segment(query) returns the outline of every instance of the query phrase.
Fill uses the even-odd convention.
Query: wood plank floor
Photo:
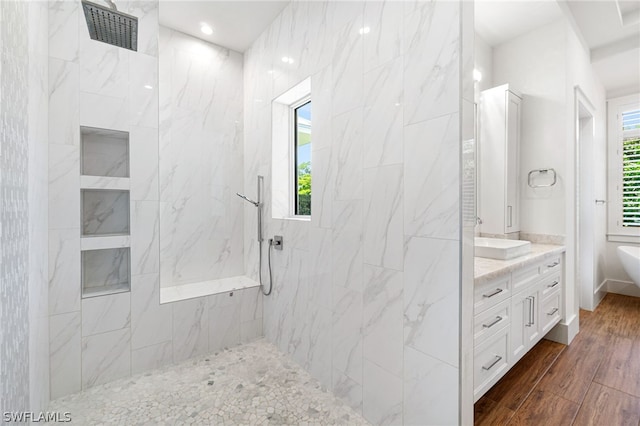
[[[625,425],[640,426],[640,299],[609,293],[594,312],[580,311],[580,332],[569,346],[563,345],[543,339],[512,368],[504,377],[475,404],[475,425],[577,425],[603,425],[610,426]]]

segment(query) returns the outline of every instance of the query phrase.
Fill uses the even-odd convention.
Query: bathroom
[[[505,378],[491,377],[482,397],[475,390],[474,263],[502,261],[474,259],[474,238],[509,233],[485,229],[494,216],[484,213],[483,148],[482,93],[504,83],[521,98],[520,139],[517,172],[519,239],[554,246],[561,278],[551,293],[559,302],[551,329],[521,359],[554,353],[558,364],[586,334],[588,321],[616,300],[632,311],[640,292],[618,256],[618,246],[638,247],[638,228],[626,225],[627,236],[615,232],[616,187],[609,188],[614,171],[609,118],[613,107],[638,104],[638,76],[619,64],[638,63],[638,11],[626,1],[612,12],[608,3],[518,2],[522,9],[489,2],[266,1],[262,2],[115,1],[116,10],[137,18],[135,45],[124,48],[92,39],[83,2],[73,0],[0,2],[0,69],[2,257],[0,396],[4,424],[68,414],[74,423],[317,424],[469,424],[508,410],[515,421],[534,401],[537,389],[522,397],[522,405],[504,408],[494,395],[524,363],[497,363]],[[603,42],[584,32],[594,17],[615,13],[623,28]],[[553,169],[556,185],[530,189],[527,179],[529,171]],[[582,419],[596,390],[585,390],[580,401],[566,402],[566,411]],[[619,337],[630,352],[637,350],[638,335]],[[588,381],[592,388],[609,386],[595,370]],[[298,191],[312,169],[312,196]],[[627,404],[638,403],[638,389],[624,389]],[[533,184],[550,185],[549,172],[539,172]],[[538,262],[526,254],[504,262]],[[580,151],[582,136],[593,143]],[[107,1],[92,2],[113,11]]]

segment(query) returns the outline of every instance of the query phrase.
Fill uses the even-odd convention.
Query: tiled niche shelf
[[[130,291],[130,247],[121,247],[115,248],[92,250],[85,250],[81,252],[82,284],[82,297],[85,298]]]
[[[81,171],[80,182],[81,204],[81,261],[82,297],[86,298],[130,291],[130,225],[129,134],[125,132],[85,127],[81,127]]]
[[[81,127],[81,175],[90,176],[123,177],[129,177],[129,133],[120,131],[87,127]]]

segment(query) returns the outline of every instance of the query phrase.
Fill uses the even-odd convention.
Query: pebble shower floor
[[[213,354],[95,387],[81,393],[63,397],[52,402],[48,411],[71,412],[72,424],[87,425],[287,425],[367,425],[366,420],[327,391],[323,390],[319,382],[277,350],[273,345],[263,339]]]

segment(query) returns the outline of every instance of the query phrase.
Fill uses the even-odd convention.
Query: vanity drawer
[[[483,284],[476,285],[474,291],[474,314],[476,315],[511,297],[511,280],[509,274],[507,274]]]
[[[561,272],[562,266],[561,255],[556,255],[546,259],[543,263],[541,269],[543,274],[554,272]]]
[[[542,265],[541,263],[537,263],[532,265],[527,266],[519,270],[513,272],[512,276],[513,288],[513,292],[514,294],[519,292],[519,290],[523,289],[536,280],[540,277]]]
[[[544,335],[554,326],[559,322],[562,316],[562,307],[561,303],[562,299],[561,295],[561,291],[558,290],[554,293],[550,294],[547,298],[543,299],[540,309],[540,319],[542,328],[540,334]]]
[[[489,339],[504,327],[510,323],[511,305],[509,300],[505,300],[496,306],[481,313],[475,316],[474,323],[474,347],[479,345]]]
[[[561,274],[559,272],[555,273],[542,281],[542,293],[541,295],[543,299],[549,294],[559,290],[562,288]]]
[[[494,336],[475,349],[474,354],[474,400],[476,401],[505,374],[508,369],[509,327],[504,327]]]

